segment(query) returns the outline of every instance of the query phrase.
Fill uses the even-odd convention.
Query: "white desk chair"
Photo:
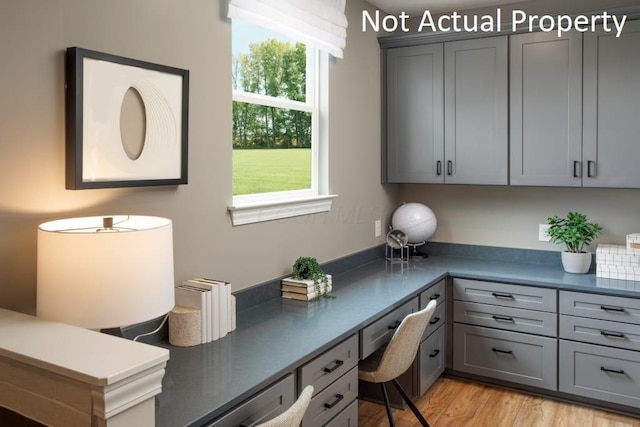
[[[359,364],[359,379],[369,383],[380,383],[390,426],[394,427],[394,423],[386,389],[385,383],[390,382],[394,385],[423,427],[429,427],[429,425],[406,392],[401,386],[396,379],[410,367],[416,357],[422,336],[436,308],[437,301],[432,299],[423,310],[407,315],[398,327],[388,345],[380,349]]]

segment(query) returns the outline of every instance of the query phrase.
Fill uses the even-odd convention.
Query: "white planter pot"
[[[569,273],[580,274],[584,274],[588,272],[591,264],[592,258],[592,254],[588,252],[578,253],[574,253],[563,251],[561,257],[563,266],[565,271]]]

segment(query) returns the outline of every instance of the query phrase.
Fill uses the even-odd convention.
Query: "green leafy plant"
[[[313,280],[316,292],[316,299],[321,297],[330,298],[335,298],[334,295],[327,291],[328,283],[328,277],[321,268],[316,258],[310,257],[299,257],[294,263],[292,269],[292,278],[298,280]]]
[[[569,212],[565,218],[554,216],[547,219],[550,226],[547,233],[552,243],[564,243],[566,246],[566,251],[573,253],[580,253],[584,252],[584,246],[590,244],[598,235],[602,231],[602,227],[596,223],[589,223],[586,215],[575,212]]]

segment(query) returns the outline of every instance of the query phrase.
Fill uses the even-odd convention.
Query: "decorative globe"
[[[392,215],[391,224],[393,229],[401,230],[407,235],[409,243],[418,244],[427,241],[435,233],[437,225],[437,220],[435,215],[429,207],[419,203],[404,203],[395,210]]]

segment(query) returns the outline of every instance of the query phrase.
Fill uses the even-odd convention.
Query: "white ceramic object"
[[[569,273],[580,274],[584,274],[588,272],[591,264],[592,258],[592,254],[588,252],[578,253],[574,253],[563,251],[561,257],[563,266],[565,271]]]

